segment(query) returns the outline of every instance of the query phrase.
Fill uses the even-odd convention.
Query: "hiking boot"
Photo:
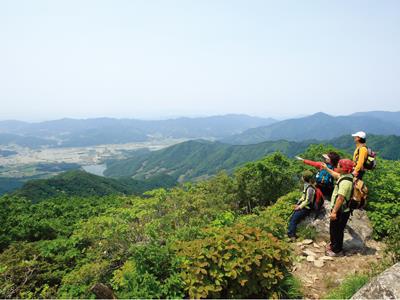
[[[289,237],[289,238],[291,242],[295,242],[297,238],[296,236],[291,236],[293,237]]]
[[[343,250],[336,253],[331,250],[327,250],[326,253],[327,256],[332,257],[340,257],[344,256],[344,254]]]

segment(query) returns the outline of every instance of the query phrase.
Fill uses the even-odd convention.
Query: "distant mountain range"
[[[371,111],[354,113],[348,116],[333,116],[323,113],[319,113],[300,118],[279,121],[269,118],[261,118],[242,115],[231,115],[197,118],[182,118],[166,120],[147,121],[143,120],[102,118],[81,120],[75,119],[65,119],[36,123],[28,123],[17,121],[0,121],[0,145],[16,144],[21,146],[34,148],[47,147],[81,147],[105,144],[117,144],[147,141],[166,138],[205,139],[218,140],[224,143],[240,145],[249,144],[254,144],[266,141],[286,140],[290,141],[319,140],[327,140],[357,131],[362,130],[368,134],[391,135],[400,135],[400,112]]]
[[[223,142],[238,145],[249,144],[254,144],[266,141],[282,140],[301,141],[310,139],[323,140],[328,140],[342,135],[349,134],[362,130],[370,134],[393,135],[400,135],[400,112],[394,112],[374,111],[368,112],[357,113],[347,116],[340,116],[336,117],[323,113],[317,113],[313,115],[301,118],[285,120],[261,127],[249,129],[239,134],[228,137],[220,140]]]
[[[24,146],[30,146],[34,148],[43,146],[58,147],[92,146],[102,144],[117,144],[135,142],[141,142],[157,138],[216,138],[214,139],[223,138],[241,132],[247,129],[261,126],[265,126],[276,122],[274,119],[253,117],[242,115],[227,115],[223,116],[219,116],[199,118],[182,118],[166,120],[148,121],[143,120],[102,118],[82,120],[72,119],[65,119],[36,123],[28,123],[17,121],[0,121],[0,144],[8,144],[12,143]]]
[[[231,171],[240,165],[250,161],[257,160],[270,153],[275,151],[279,151],[291,157],[305,151],[308,146],[312,144],[319,144],[330,145],[343,150],[351,154],[354,149],[354,143],[352,138],[347,135],[341,137],[326,141],[311,140],[299,142],[281,140],[277,141],[269,141],[257,144],[243,145],[230,145],[217,142],[213,142],[201,140],[194,140],[174,145],[164,149],[152,152],[148,151],[146,152],[142,151],[130,158],[123,160],[109,161],[104,175],[112,177],[131,177],[139,179],[144,179],[151,176],[162,174],[167,174],[181,181],[185,181],[209,176],[215,174],[221,170]],[[389,159],[400,159],[400,136],[379,136],[371,135],[368,140],[368,144],[374,151],[378,152],[379,157]]]

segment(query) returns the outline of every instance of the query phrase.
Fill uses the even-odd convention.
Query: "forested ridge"
[[[146,192],[143,196],[111,195],[107,196],[91,195],[86,196],[58,194],[36,203],[20,195],[7,195],[0,198],[1,209],[0,246],[0,298],[91,298],[95,296],[91,287],[100,283],[111,289],[117,298],[253,298],[297,298],[302,296],[300,284],[290,273],[293,260],[290,243],[286,238],[287,220],[301,188],[299,175],[306,166],[280,153],[273,153],[256,161],[250,162],[234,170],[231,175],[221,172],[207,180],[194,183],[186,183],[170,189],[157,189]],[[376,239],[386,239],[393,260],[399,259],[399,227],[400,162],[379,158],[377,169],[367,174],[365,179],[370,189],[368,214],[374,226],[374,234]],[[333,148],[313,145],[302,156],[319,161],[321,154]]]
[[[168,175],[164,174],[156,175],[145,180],[138,180],[130,178],[121,178],[115,179],[94,175],[81,170],[72,170],[48,179],[38,179],[29,181],[20,188],[13,192],[12,195],[18,197],[23,197],[33,202],[38,202],[47,199],[60,196],[69,197],[103,196],[112,195],[140,195],[145,191],[161,187],[166,188],[176,185],[176,179]]]
[[[193,140],[171,146],[167,148],[157,151],[139,152],[130,158],[122,160],[116,160],[107,162],[107,169],[104,175],[112,177],[133,177],[140,179],[153,176],[156,174],[167,174],[179,179],[181,181],[186,181],[205,177],[216,174],[219,170],[225,170],[229,173],[239,166],[251,161],[257,160],[270,153],[278,151],[290,157],[292,157],[305,151],[309,145],[322,143],[314,140],[309,140],[297,142],[283,140],[275,141],[269,141],[257,144],[247,145],[232,145],[202,140]],[[393,136],[370,135],[368,138],[368,146],[378,153],[379,157],[387,159],[396,160],[400,160],[400,136],[391,135]],[[329,140],[323,142],[322,144],[331,145],[352,154],[354,147],[354,143],[347,135]]]

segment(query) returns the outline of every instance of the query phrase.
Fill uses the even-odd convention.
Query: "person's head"
[[[348,174],[352,172],[355,165],[355,164],[352,160],[348,159],[340,159],[337,166],[337,171],[342,174]]]
[[[361,144],[366,142],[366,133],[362,131],[358,131],[360,132],[357,132],[353,134],[352,135],[354,139],[355,142],[357,143],[361,143]]]
[[[340,155],[337,153],[333,151],[332,151],[325,155],[329,158],[328,164],[329,163],[334,167],[336,167],[340,159]]]
[[[305,170],[304,172],[303,170],[302,177],[303,181],[309,183],[314,183],[315,181],[315,177],[313,173],[314,172],[308,171],[310,170]]]

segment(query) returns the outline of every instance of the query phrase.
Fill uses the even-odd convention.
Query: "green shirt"
[[[350,210],[347,206],[346,209],[343,205],[349,201],[351,197],[353,185],[353,175],[351,174],[345,174],[340,176],[335,185],[331,200],[331,209],[333,209],[335,205],[338,195],[342,195],[345,199],[345,203],[344,201],[343,203],[341,208],[343,212],[346,212]],[[351,181],[342,179],[346,177],[351,179]]]

